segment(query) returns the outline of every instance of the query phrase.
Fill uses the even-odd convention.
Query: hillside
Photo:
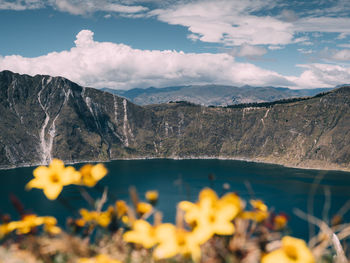
[[[0,75],[0,108],[2,115],[0,122],[0,164],[2,168],[46,163],[53,157],[61,158],[67,162],[90,161],[104,161],[121,158],[200,158],[204,157],[221,158],[233,158],[267,162],[299,167],[350,170],[350,87],[344,87],[309,99],[296,99],[282,103],[258,104],[253,107],[249,105],[240,107],[206,107],[184,102],[153,105],[141,107],[115,95],[94,89],[82,87],[64,78],[38,75],[34,77],[3,71]]]
[[[190,86],[180,86],[161,88],[156,88],[152,87],[144,89],[139,88],[128,90],[123,90],[103,89],[103,90],[126,98],[132,102],[139,105],[145,105],[165,103],[172,101],[186,101],[205,106],[224,106],[234,104],[262,102],[269,102],[289,98],[309,96],[313,96],[319,93],[331,90],[326,88],[320,89],[295,89],[272,87],[258,87],[246,86],[240,87],[217,85],[194,85]]]

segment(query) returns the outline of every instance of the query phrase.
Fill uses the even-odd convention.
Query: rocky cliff
[[[297,99],[263,104],[241,105],[230,107],[205,107],[184,102],[180,103],[170,103],[141,107],[115,95],[90,88],[85,88],[60,77],[19,75],[5,70],[0,75],[0,164],[2,168],[46,163],[55,156],[68,162],[87,161],[104,161],[120,158],[141,158],[145,157],[164,158],[185,158],[194,157],[233,158],[282,164],[290,166],[329,169],[350,170],[350,87],[344,87],[307,99]]]

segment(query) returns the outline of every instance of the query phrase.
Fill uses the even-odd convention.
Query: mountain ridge
[[[246,160],[278,164],[302,168],[311,168],[349,170],[350,150],[350,87],[343,87],[318,96],[264,105],[241,105],[241,107],[206,107],[185,102],[150,105],[141,107],[115,95],[91,88],[82,87],[61,77],[19,75],[6,71],[0,73],[0,109],[3,114],[0,120],[0,166],[4,168],[47,163],[52,158],[59,158],[69,163],[80,161],[107,161],[115,159],[154,158],[218,158]]]
[[[172,101],[186,101],[205,106],[225,106],[235,104],[263,102],[269,102],[289,98],[309,96],[313,96],[319,93],[331,90],[330,88],[312,89],[292,89],[281,87],[274,87],[270,86],[260,87],[246,86],[238,87],[226,85],[212,85],[197,85],[177,86],[161,88],[156,88],[152,87],[144,89],[139,88],[127,90],[115,90],[106,88],[101,90],[129,99],[132,102],[138,105],[144,105],[166,103]]]

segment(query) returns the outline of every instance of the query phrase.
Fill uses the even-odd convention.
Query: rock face
[[[217,85],[195,85],[191,86],[180,86],[161,88],[156,88],[152,87],[144,89],[119,90],[107,89],[102,89],[116,95],[124,97],[136,104],[141,105],[145,105],[165,103],[172,101],[186,101],[206,106],[225,106],[233,104],[260,102],[270,102],[287,98],[309,96],[313,96],[319,93],[331,90],[331,89],[322,88],[318,89],[308,89],[294,90],[286,88],[268,87],[256,87],[248,86],[240,87]]]
[[[269,103],[246,105],[237,105],[230,107],[206,107],[184,102],[155,105],[141,107],[115,95],[90,88],[84,88],[61,77],[19,75],[4,70],[0,75],[0,164],[2,168],[46,163],[54,157],[63,159],[67,162],[90,161],[104,161],[120,158],[141,158],[145,157],[164,158],[199,158],[204,157],[245,159],[302,167],[350,170],[350,87],[344,87],[307,99],[298,99]]]

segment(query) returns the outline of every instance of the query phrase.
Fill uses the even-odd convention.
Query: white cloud
[[[199,54],[173,51],[143,50],[133,49],[126,45],[107,42],[97,42],[93,40],[93,32],[84,29],[77,36],[75,42],[76,46],[67,51],[50,53],[44,56],[33,58],[27,58],[20,56],[10,56],[0,57],[0,70],[10,70],[31,75],[40,74],[46,74],[56,76],[63,76],[85,86],[120,88],[126,89],[136,87],[161,86],[188,84],[196,84],[213,83],[239,85],[293,85],[286,78],[275,72],[262,69],[252,64],[236,62],[232,56],[224,53],[218,54],[203,53]]]
[[[67,12],[76,15],[82,15],[92,13],[99,11],[109,12],[124,13],[128,14],[129,13],[136,13],[146,11],[149,9],[139,5],[135,6],[127,5],[123,5],[110,0],[51,0],[51,5],[61,11]]]
[[[313,50],[300,48],[298,49],[297,49],[300,53],[305,54],[310,54],[314,52]]]
[[[0,10],[14,10],[19,11],[29,9],[37,9],[42,8],[46,5],[41,1],[43,0],[18,0],[12,1],[4,0],[0,0]]]
[[[295,82],[297,86],[302,87],[316,88],[327,87],[333,87],[340,84],[349,83],[350,81],[350,68],[337,65],[322,64],[314,63],[316,64],[297,65],[302,68],[307,69],[298,77],[288,77],[289,80]]]
[[[350,46],[346,46],[346,44],[341,45],[348,48],[349,49],[344,49],[342,50],[325,48],[320,52],[320,56],[323,60],[327,61],[348,62],[346,61],[350,62]]]
[[[99,88],[106,87],[124,89],[153,86],[157,87],[188,84],[208,84],[212,83],[242,86],[247,84],[254,86],[284,86],[304,88],[329,87],[350,82],[350,68],[326,64],[318,64],[298,65],[306,70],[299,76],[284,76],[273,71],[260,68],[250,63],[238,63],[231,55],[224,53],[215,54],[207,53],[187,53],[168,50],[161,51],[157,50],[144,50],[134,49],[127,45],[94,41],[93,37],[94,33],[89,30],[82,30],[77,35],[74,46],[70,50],[59,52],[53,52],[43,56],[32,58],[28,58],[17,55],[0,57],[0,70],[9,70],[30,75],[41,74],[46,74],[54,76],[63,76],[82,85]]]
[[[334,53],[331,58],[334,60],[341,61],[350,61],[350,49],[343,49],[345,50],[341,50]]]
[[[340,33],[336,39],[342,40],[343,39],[347,38],[347,34],[345,33]]]
[[[186,26],[190,32],[195,35],[203,42],[220,43],[227,45],[241,45],[245,43],[252,45],[261,45],[265,44],[280,45],[291,43],[293,37],[292,24],[269,16],[259,16],[251,15],[252,12],[260,10],[263,8],[273,8],[275,5],[274,1],[268,0],[264,1],[260,0],[238,1],[236,0],[208,0],[204,1],[190,2],[151,11],[150,14],[156,16],[159,20],[170,24]]]
[[[350,44],[338,44],[337,46],[346,48],[350,48]]]
[[[267,51],[265,48],[257,46],[253,46],[245,43],[238,48],[234,48],[232,54],[235,56],[242,57],[246,57],[250,58],[259,57],[264,55],[268,52]]]
[[[67,12],[74,15],[82,15],[89,14],[100,11],[107,12],[112,12],[124,14],[131,14],[135,13],[144,12],[149,9],[145,7],[140,5],[127,5],[123,4],[119,1],[107,0],[14,0],[16,1],[8,0],[0,0],[0,9],[7,10],[16,10],[37,9],[46,7],[50,6],[60,11]]]
[[[279,45],[276,46],[272,45],[267,47],[269,48],[267,49],[272,50],[279,50],[284,48],[284,46],[277,46]]]
[[[319,32],[338,33],[349,34],[350,32],[350,28],[349,26],[350,22],[350,18],[346,17],[345,18],[341,17],[308,17],[300,19],[294,23],[294,27],[295,31],[302,32]]]
[[[181,25],[188,28],[191,33],[191,39],[197,39],[204,42],[219,43],[229,46],[238,46],[246,43],[252,45],[269,45],[273,46],[297,43],[302,43],[305,45],[312,45],[312,41],[308,37],[294,38],[297,33],[310,32],[314,33],[313,37],[322,36],[322,33],[339,33],[339,37],[342,38],[350,33],[350,18],[337,16],[331,17],[326,14],[315,11],[301,17],[296,12],[286,9],[281,10],[280,15],[274,16],[265,15],[269,9],[280,8],[289,5],[282,1],[260,0],[238,1],[240,0],[203,0],[201,1],[184,1],[174,5],[167,6],[164,8],[150,11],[149,14],[155,16],[161,21],[175,25]],[[329,10],[333,12],[341,12],[345,2],[341,0],[338,5],[335,5]],[[305,5],[307,1],[299,3]],[[345,5],[350,8],[350,4]]]

